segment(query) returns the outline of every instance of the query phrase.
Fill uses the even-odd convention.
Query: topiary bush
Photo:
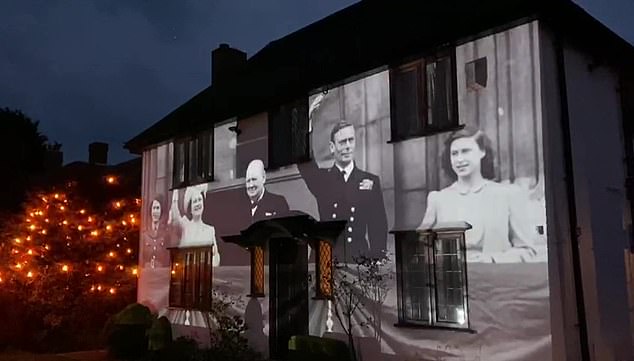
[[[134,303],[127,306],[108,321],[105,327],[108,355],[112,358],[123,360],[139,359],[145,355],[148,348],[148,343],[147,332],[152,324],[154,318],[148,307]]]

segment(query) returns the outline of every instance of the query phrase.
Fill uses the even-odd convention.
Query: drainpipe
[[[581,266],[575,194],[571,138],[570,123],[565,65],[563,43],[562,37],[559,29],[555,29],[554,44],[556,56],[561,108],[561,122],[563,139],[562,140],[564,157],[567,197],[568,204],[569,222],[573,269],[573,275],[575,287],[575,293],[577,304],[578,327],[581,356],[581,361],[590,361],[589,343],[585,307]]]

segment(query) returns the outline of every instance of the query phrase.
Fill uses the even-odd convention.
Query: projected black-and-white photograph
[[[346,228],[335,245],[335,257],[342,262],[350,262],[353,258],[361,255],[376,256],[387,250],[387,218],[379,176],[364,170],[355,158],[357,146],[357,134],[354,125],[343,118],[330,122],[325,119],[320,119],[320,104],[327,99],[328,95],[320,94],[313,98],[309,112],[312,129],[317,128],[318,136],[324,136],[323,131],[330,128],[327,138],[328,150],[316,149],[313,154],[327,153],[333,163],[320,167],[317,160],[297,165],[300,173],[308,188],[317,201],[320,220],[347,220]]]
[[[177,246],[181,248],[207,246],[211,246],[213,254],[213,266],[219,266],[221,257],[217,247],[215,227],[213,225],[205,223],[202,218],[205,207],[205,199],[207,191],[207,183],[201,184],[185,188],[184,192],[174,191],[172,195],[170,210],[169,224],[176,227],[179,241]],[[180,196],[182,196],[182,203],[178,201]]]
[[[280,217],[287,215],[289,211],[289,206],[284,196],[272,193],[266,189],[266,173],[263,161],[259,159],[253,159],[247,166],[245,178],[245,184],[246,198],[243,199],[244,208],[246,217],[250,219],[249,223],[253,223],[265,219]]]
[[[145,225],[142,236],[143,248],[143,256],[142,263],[146,268],[169,267],[169,255],[166,248],[169,243],[168,216],[168,209],[166,205],[165,195],[158,193],[151,199],[151,203],[145,207],[149,215],[146,219],[150,220]]]
[[[294,120],[308,119],[309,158],[301,162],[275,167],[270,150],[272,116],[267,111],[217,124],[214,135],[214,181],[175,189],[170,182],[174,173],[170,161],[174,147],[163,146],[144,155],[144,200],[148,200],[142,258],[146,264],[139,281],[139,299],[162,307],[174,325],[205,327],[203,316],[196,309],[196,301],[212,284],[213,290],[237,297],[250,298],[249,323],[259,337],[277,337],[281,328],[298,327],[312,335],[345,339],[344,325],[340,324],[341,304],[315,297],[317,252],[328,252],[309,242],[293,239],[265,240],[258,252],[234,241],[252,224],[301,212],[319,221],[344,220],[346,225],[335,240],[331,255],[335,261],[333,287],[340,287],[343,274],[350,283],[343,291],[364,298],[350,320],[364,360],[438,359],[445,360],[550,360],[551,346],[542,128],[539,71],[532,66],[539,57],[537,25],[532,23],[459,45],[455,52],[418,60],[349,81],[316,89],[306,99],[306,113]],[[373,258],[382,281],[369,286],[357,270],[359,255]],[[279,295],[291,310],[309,310],[305,324],[278,322],[287,315],[273,303]],[[197,288],[182,270],[183,266],[213,277]],[[487,82],[474,84],[468,74],[476,64],[486,70]],[[153,254],[154,239],[174,253]],[[236,305],[236,312],[245,312],[243,306]],[[469,332],[446,332],[447,328]],[[170,267],[158,267],[168,260]],[[213,269],[207,265],[212,256]]]

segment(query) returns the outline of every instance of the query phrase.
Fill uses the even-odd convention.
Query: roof
[[[246,70],[233,82],[230,88],[218,89],[211,85],[159,121],[126,143],[125,148],[137,153],[148,147],[188,133],[194,133],[235,116],[241,117],[269,110],[273,106],[308,95],[313,90],[345,81],[362,74],[382,69],[404,58],[422,54],[427,50],[447,44],[455,44],[536,19],[540,19],[561,33],[566,39],[592,52],[618,60],[623,64],[634,64],[634,48],[628,43],[569,0],[435,0],[419,1],[395,0],[364,0],[277,40],[271,42],[247,60]]]

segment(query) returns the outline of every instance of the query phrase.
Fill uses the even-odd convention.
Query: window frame
[[[214,127],[192,136],[182,137],[174,140],[172,171],[172,189],[175,189],[214,181],[214,168],[215,164],[214,159]],[[196,159],[192,159],[192,144],[196,144],[194,152]],[[183,146],[182,160],[178,149]],[[182,180],[180,173],[180,167],[181,163],[183,167]]]
[[[309,122],[308,111],[309,107],[308,100],[308,95],[285,102],[271,109],[267,112],[268,132],[268,159],[267,170],[274,170],[290,165],[309,161],[311,157],[310,152],[311,147],[310,142]],[[298,135],[293,132],[292,115],[293,110],[298,110],[303,113],[298,115],[298,120],[305,121],[304,147],[302,154],[294,148],[294,144]],[[283,144],[288,145],[288,149],[280,154],[286,154],[289,156],[284,159],[277,159],[278,154],[274,150],[274,144],[279,144],[280,136],[288,137],[289,139],[285,139]],[[285,125],[283,130],[280,135],[280,129],[276,129],[277,117],[287,112],[290,117],[284,117],[281,123]]]
[[[419,57],[389,67],[390,99],[390,114],[391,138],[387,143],[392,143],[461,129],[465,126],[460,124],[458,109],[458,93],[457,74],[456,53],[454,46],[441,48],[428,55]],[[448,58],[450,62],[450,103],[447,108],[451,115],[447,125],[439,127],[435,127],[430,124],[430,118],[428,113],[431,106],[428,102],[428,82],[426,66],[443,58]],[[402,131],[398,124],[406,125],[406,122],[399,121],[397,114],[399,98],[396,93],[396,83],[395,78],[400,74],[413,70],[416,71],[417,107],[416,111],[417,117],[417,130],[405,129],[408,134],[400,134]]]
[[[396,253],[398,321],[396,327],[440,329],[474,333],[475,331],[470,328],[470,323],[468,299],[468,285],[465,237],[464,232],[471,227],[467,223],[464,227],[436,228],[429,230],[422,230],[392,231],[395,237],[395,249]],[[445,240],[458,240],[459,261],[461,265],[462,307],[464,311],[464,323],[439,320],[439,294],[448,288],[440,289],[437,276],[438,265],[436,261],[436,241]],[[423,298],[427,298],[425,302],[428,306],[426,311],[427,319],[409,317],[407,313],[407,303],[412,294],[406,280],[409,262],[404,262],[406,247],[421,246],[423,258],[425,262],[422,267],[425,272],[424,284],[427,291]],[[411,250],[407,250],[409,255],[412,255]],[[416,241],[415,245],[411,243]]]
[[[211,309],[213,280],[213,246],[198,246],[200,247],[176,248],[170,248],[170,267],[169,296],[168,301],[169,307],[173,307],[202,310],[206,311]],[[188,255],[192,256],[193,262],[191,266],[186,262]],[[191,290],[188,290],[188,286],[191,286]]]

